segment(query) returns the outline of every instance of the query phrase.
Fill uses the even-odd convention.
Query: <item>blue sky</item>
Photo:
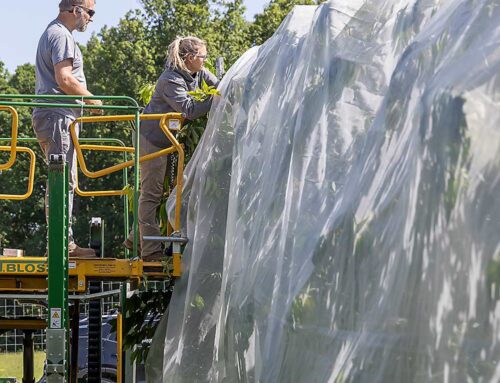
[[[34,63],[36,48],[39,38],[48,23],[57,16],[59,0],[18,0],[16,1],[8,1],[0,12],[0,60],[6,64],[8,70],[12,73],[17,66],[28,62]],[[140,0],[97,0],[96,15],[93,22],[85,33],[74,32],[76,40],[85,44],[93,32],[97,32],[105,25],[112,26],[117,24],[120,18],[124,16],[128,10],[140,7]],[[245,17],[251,21],[254,15],[261,11],[269,0],[243,0],[247,9]]]

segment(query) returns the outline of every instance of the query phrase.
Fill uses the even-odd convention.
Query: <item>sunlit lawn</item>
[[[16,377],[18,382],[22,382],[23,372],[23,356],[22,352],[20,353],[0,353],[0,378],[5,377]],[[40,379],[43,373],[43,367],[46,357],[44,352],[35,352],[35,364],[34,362],[35,380]]]

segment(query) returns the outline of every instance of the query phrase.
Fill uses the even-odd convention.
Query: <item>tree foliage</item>
[[[118,95],[127,95],[135,98],[144,84],[155,80],[159,72],[154,58],[155,51],[146,22],[139,11],[130,12],[114,27],[105,27],[96,35],[92,36],[83,51],[85,62],[85,73],[93,93],[97,94]]]
[[[13,88],[20,94],[35,94],[35,68],[33,64],[26,63],[22,65],[18,66],[14,74],[9,81],[9,85]]]

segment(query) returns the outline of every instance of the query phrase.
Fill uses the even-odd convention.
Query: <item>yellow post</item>
[[[181,224],[180,219],[181,215],[183,178],[184,156],[184,151],[182,145],[180,144],[172,133],[167,125],[168,115],[165,115],[160,122],[160,126],[178,153],[178,164],[176,184],[176,202],[174,218],[174,233],[179,233]],[[179,278],[182,274],[180,245],[176,243],[173,243],[173,270],[172,275]]]
[[[24,200],[28,198],[32,194],[34,185],[35,165],[36,161],[35,154],[30,148],[24,147],[16,147],[15,152],[19,151],[20,152],[25,152],[29,154],[30,158],[30,165],[28,179],[28,188],[26,193],[21,195],[0,194],[0,200]],[[7,146],[0,146],[0,151],[11,151],[11,147]],[[15,160],[15,153],[14,158]]]
[[[10,150],[10,156],[8,162],[4,164],[0,164],[0,171],[8,169],[14,164],[16,156],[16,151],[18,131],[18,120],[19,120],[17,111],[13,107],[0,105],[0,111],[6,111],[10,112],[12,116],[11,127],[11,136],[12,138],[10,147],[6,150]]]

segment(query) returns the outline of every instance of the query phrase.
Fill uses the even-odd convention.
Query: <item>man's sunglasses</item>
[[[80,8],[86,12],[89,16],[91,18],[95,15],[95,11],[93,10],[80,5],[77,5],[73,4],[72,6],[76,8]],[[71,11],[67,11],[71,13],[73,12]]]

